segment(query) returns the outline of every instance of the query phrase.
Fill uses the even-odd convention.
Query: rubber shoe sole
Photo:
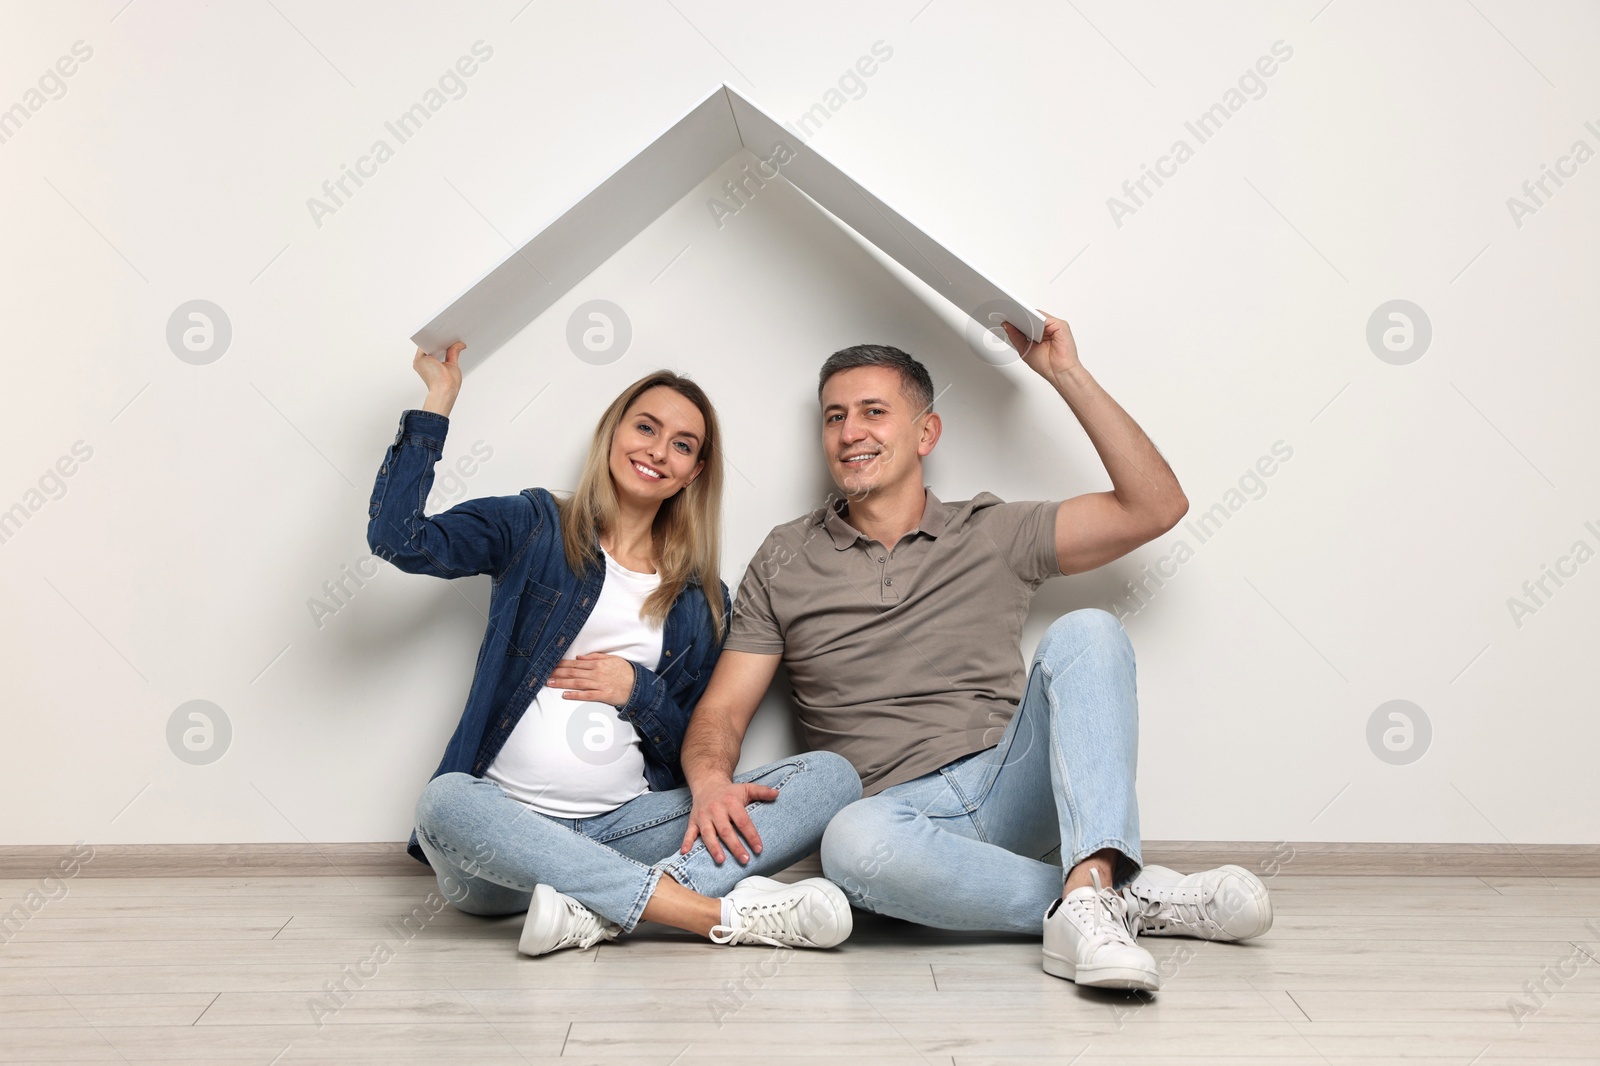
[[[1073,961],[1045,950],[1043,958],[1043,971],[1086,987],[1157,991],[1160,984],[1157,971],[1130,967],[1079,967]]]
[[[545,884],[536,884],[517,949],[524,955],[539,956],[551,952],[562,938],[568,919],[566,905],[558,898],[559,894],[552,886]]]

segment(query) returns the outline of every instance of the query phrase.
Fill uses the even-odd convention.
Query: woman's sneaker
[[[728,923],[714,926],[709,937],[714,943],[731,945],[761,943],[776,946],[830,948],[844,941],[852,931],[852,919],[848,900],[838,887],[824,878],[809,878],[789,885],[763,876],[752,876],[739,881],[726,898],[730,915]]]
[[[1147,866],[1122,890],[1139,935],[1182,936],[1224,941],[1246,940],[1263,934],[1272,926],[1273,914],[1268,890],[1260,878],[1240,866],[1229,865],[1185,876],[1162,866]]]
[[[519,951],[530,956],[538,956],[565,948],[587,949],[602,940],[614,940],[622,933],[619,925],[600,916],[572,897],[560,893],[548,885],[540,884],[535,887],[519,943]]]
[[[1084,986],[1156,991],[1161,981],[1152,954],[1135,943],[1125,898],[1100,884],[1098,870],[1091,870],[1092,886],[1082,886],[1052,902],[1044,917],[1043,948],[1043,970]]]

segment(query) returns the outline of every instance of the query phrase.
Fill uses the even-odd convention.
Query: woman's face
[[[704,419],[695,404],[668,386],[656,386],[639,395],[626,411],[612,438],[608,466],[620,500],[658,504],[674,495],[697,477],[704,464],[700,457],[705,431]]]

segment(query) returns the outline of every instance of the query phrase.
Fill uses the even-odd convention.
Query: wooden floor
[[[1277,923],[1265,938],[1243,945],[1146,938],[1166,977],[1154,997],[1092,992],[1042,973],[1037,939],[944,934],[859,915],[854,938],[833,952],[713,947],[656,927],[594,950],[529,959],[515,953],[521,917],[489,920],[430,910],[430,876],[77,878],[0,943],[0,1062],[511,1063],[625,1062],[634,1064],[853,1062],[960,1065],[1106,1062],[1422,1063],[1600,1062],[1600,960],[1600,907],[1600,878],[1290,876],[1271,879]],[[0,879],[0,912],[39,887],[38,879]]]

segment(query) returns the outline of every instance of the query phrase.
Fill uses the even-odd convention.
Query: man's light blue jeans
[[[959,759],[846,807],[827,828],[821,849],[824,871],[858,908],[938,928],[1042,934],[1044,912],[1063,890],[1064,870],[1105,847],[1118,851],[1113,888],[1132,880],[1142,863],[1135,783],[1137,755],[1137,703],[1134,650],[1119,620],[1104,610],[1084,609],[1065,614],[1049,627],[1033,657],[1024,697],[997,746]]]
[[[687,855],[680,852],[693,801],[689,788],[647,792],[606,814],[580,819],[560,819],[539,814],[506,795],[494,781],[464,773],[445,773],[431,780],[419,800],[415,817],[418,841],[438,877],[441,893],[462,912],[500,916],[527,911],[534,886],[546,883],[631,932],[664,873],[708,898],[725,896],[743,877],[779,872],[815,851],[830,818],[861,795],[860,779],[845,758],[829,752],[809,752],[735,776],[736,782],[756,782],[779,790],[779,798],[746,807],[764,847],[744,866],[730,853],[719,866],[698,839]]]

